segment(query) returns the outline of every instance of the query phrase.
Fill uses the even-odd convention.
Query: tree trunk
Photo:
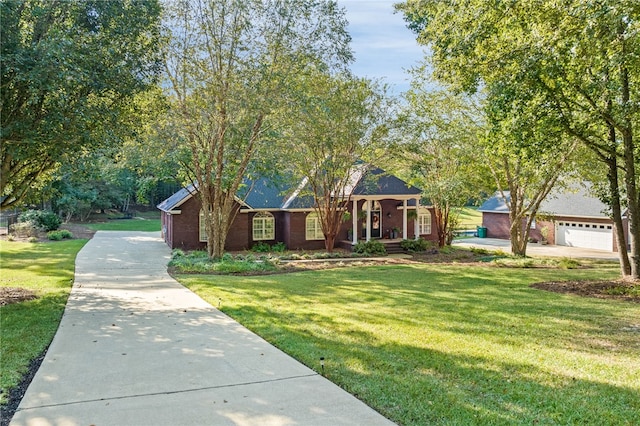
[[[529,234],[528,229],[524,229],[522,222],[523,222],[523,218],[519,215],[513,214],[510,211],[510,234],[511,250],[513,255],[525,257],[526,256],[527,242],[528,236]]]
[[[637,237],[640,231],[640,205],[636,183],[636,175],[635,152],[633,141],[632,121],[626,118],[622,130],[624,153],[624,160],[625,180],[628,202],[628,216],[630,225],[629,234],[629,242],[631,247],[630,264],[630,273],[629,278],[634,281],[640,279],[640,242]],[[624,64],[621,68],[622,88],[622,102],[625,107],[629,106],[630,97],[628,72]]]
[[[620,262],[621,274],[624,279],[631,274],[631,267],[629,259],[627,245],[622,217],[622,209],[620,197],[620,190],[618,182],[618,172],[617,155],[615,151],[616,141],[616,132],[613,126],[609,124],[609,140],[613,151],[606,154],[601,152],[596,149],[596,153],[606,162],[608,168],[607,177],[609,186],[610,204],[612,211],[612,217],[615,227],[615,236]]]
[[[334,249],[336,237],[335,235],[328,234],[330,235],[325,235],[325,248],[328,253],[333,253]]]

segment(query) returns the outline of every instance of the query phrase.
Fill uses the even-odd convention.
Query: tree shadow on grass
[[[640,401],[638,389],[574,377],[569,374],[559,375],[544,368],[544,361],[540,364],[506,361],[491,356],[471,356],[458,349],[448,352],[430,349],[417,345],[382,342],[375,333],[353,329],[345,335],[331,333],[333,318],[309,315],[291,316],[284,321],[279,313],[268,309],[243,305],[228,310],[228,314],[238,319],[264,338],[317,371],[322,372],[319,362],[320,356],[325,358],[325,376],[394,421],[405,425],[450,424],[636,424],[640,419]],[[325,331],[315,328],[310,322],[326,325]]]

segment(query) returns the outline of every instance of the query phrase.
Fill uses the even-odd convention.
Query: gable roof
[[[192,197],[195,190],[195,185],[190,185],[185,188],[181,189],[159,204],[156,207],[162,211],[169,212],[175,209]]]
[[[590,186],[576,186],[568,190],[553,191],[549,195],[541,204],[539,209],[540,213],[556,216],[599,218],[608,218],[607,214],[608,206],[598,199],[590,194]]]
[[[564,188],[554,189],[541,204],[538,210],[539,214],[554,216],[579,217],[590,218],[608,218],[607,213],[608,207],[597,198],[591,195],[589,191],[590,186],[586,184],[579,186],[574,186],[568,189]],[[498,191],[490,198],[481,205],[478,211],[492,213],[509,213],[510,192],[505,190],[506,201]]]
[[[364,174],[364,175],[358,182],[353,191],[352,195],[392,195],[399,196],[419,195],[422,191],[418,188],[408,184],[395,176],[387,173],[383,170],[379,168],[373,168]]]
[[[510,191],[504,191],[505,198],[503,198],[499,190],[494,195],[484,202],[477,210],[481,212],[496,213],[509,213]]]
[[[311,209],[314,205],[314,200],[312,196],[301,193],[306,185],[306,179],[301,182],[297,188],[292,188],[284,183],[266,178],[260,178],[253,181],[245,181],[238,200],[244,198],[243,204],[248,208],[254,210],[272,210]],[[368,196],[383,195],[404,197],[421,195],[421,190],[378,168],[370,170],[354,173],[354,183],[345,188],[353,195]],[[165,200],[157,206],[161,211],[169,212],[175,209],[192,197],[195,191],[194,184],[180,190]]]

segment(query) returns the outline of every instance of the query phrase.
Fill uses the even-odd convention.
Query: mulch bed
[[[532,284],[531,287],[537,289],[566,294],[571,294],[586,297],[591,297],[605,299],[613,299],[622,300],[640,303],[640,284],[628,282],[620,280],[604,280],[602,281],[571,281],[545,282]]]
[[[23,288],[13,287],[0,287],[0,306],[2,306],[14,303],[18,303],[24,301],[33,300],[37,298],[34,292]]]

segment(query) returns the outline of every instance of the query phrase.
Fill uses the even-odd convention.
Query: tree
[[[402,161],[411,174],[414,184],[424,190],[423,194],[433,206],[439,247],[451,244],[456,223],[454,208],[464,206],[468,200],[479,193],[484,187],[483,177],[485,168],[477,159],[483,156],[478,144],[478,135],[483,125],[480,109],[469,98],[454,95],[445,90],[433,91],[427,90],[427,82],[424,78],[424,67],[414,69],[414,76],[410,90],[405,95],[406,103],[397,118],[395,125]]]
[[[0,182],[1,208],[17,205],[33,187],[40,185],[65,160],[102,146],[117,144],[136,127],[129,106],[131,98],[151,86],[158,71],[159,22],[160,8],[157,0],[128,1],[124,0],[88,1],[7,0],[0,3],[0,16],[2,20],[0,67],[2,75],[0,113],[1,117]]]
[[[558,183],[563,184],[575,167],[573,154],[577,146],[577,141],[564,133],[556,116],[549,113],[549,108],[543,99],[536,98],[520,90],[513,91],[500,87],[489,91],[485,100],[485,111],[488,128],[480,143],[484,148],[484,157],[493,177],[497,188],[504,200],[508,201],[510,221],[510,237],[512,253],[521,256],[525,256],[530,230],[541,203]],[[506,196],[506,189],[510,195]]]
[[[618,230],[617,236],[623,276],[633,279],[640,279],[640,203],[637,184],[635,141],[639,110],[637,82],[640,78],[640,4],[634,0],[566,1],[560,9],[555,2],[527,0],[515,2],[492,2],[484,0],[471,0],[463,4],[452,1],[419,2],[410,0],[398,6],[404,13],[410,27],[418,33],[418,40],[432,48],[434,71],[437,77],[457,85],[460,89],[473,92],[480,86],[514,92],[520,91],[543,104],[562,125],[564,132],[590,148],[607,167],[608,195],[613,218]],[[629,212],[631,259],[627,257],[626,244],[622,229],[622,206],[626,203]],[[621,178],[624,188],[618,186]]]
[[[195,185],[203,209],[209,257],[222,257],[227,234],[237,211],[237,194],[257,155],[273,149],[276,115],[287,113],[286,96],[291,78],[319,58],[328,66],[342,65],[351,59],[344,12],[332,1],[276,0],[185,0],[174,3],[167,17],[167,32],[172,36],[165,54],[165,66],[172,93],[171,126],[175,140],[186,155],[183,165],[190,179]]]
[[[286,163],[282,167],[289,170],[295,182],[305,181],[305,185],[300,187],[300,196],[311,196],[315,202],[315,208],[325,240],[326,251],[332,252],[344,215],[344,210],[351,199],[351,191],[356,183],[365,176],[368,166],[363,160],[372,162],[383,153],[385,122],[390,116],[390,106],[385,93],[385,88],[376,83],[363,78],[357,78],[345,73],[332,75],[310,66],[298,79],[299,89],[298,95],[293,103],[294,107],[288,117],[283,136],[287,148]]]

